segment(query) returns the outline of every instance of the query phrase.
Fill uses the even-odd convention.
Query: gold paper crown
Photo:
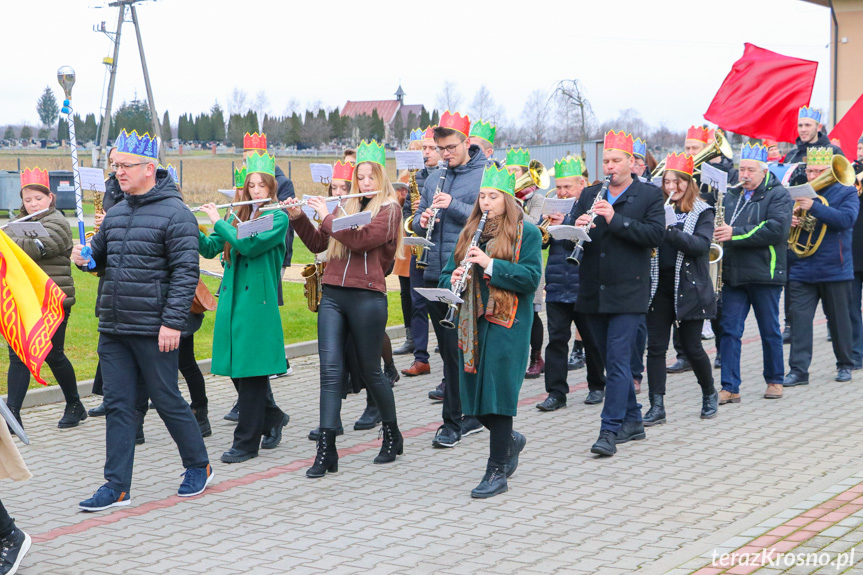
[[[829,166],[831,165],[834,153],[832,147],[809,147],[807,151],[807,165],[812,166]]]

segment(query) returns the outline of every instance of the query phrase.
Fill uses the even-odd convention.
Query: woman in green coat
[[[463,414],[475,416],[490,432],[490,454],[484,478],[470,494],[476,498],[488,498],[508,490],[507,479],[517,468],[519,454],[526,442],[525,437],[512,429],[519,393],[528,361],[533,312],[533,298],[539,284],[542,270],[541,233],[534,225],[524,221],[524,213],[514,199],[514,175],[492,165],[486,168],[477,201],[442,274],[439,286],[450,289],[458,282],[464,281],[463,301],[457,322],[459,333],[459,357],[464,367],[459,380]],[[487,220],[475,246],[473,241],[484,212],[487,212]]]
[[[237,463],[256,457],[265,431],[280,428],[287,424],[288,416],[266,396],[270,374],[284,373],[287,369],[283,343],[284,339],[277,298],[289,219],[283,211],[273,211],[264,215],[257,211],[257,205],[241,205],[229,223],[221,219],[215,204],[206,204],[201,207],[214,225],[214,232],[208,236],[200,233],[199,250],[202,256],[209,259],[222,255],[225,270],[220,289],[215,321],[211,373],[230,376],[237,387],[239,416],[232,448],[222,455],[221,460],[226,463]],[[268,199],[273,203],[277,203],[277,186],[274,176],[275,158],[260,152],[247,160],[247,176],[237,201]],[[260,217],[272,218],[272,228],[238,240],[237,224]]]

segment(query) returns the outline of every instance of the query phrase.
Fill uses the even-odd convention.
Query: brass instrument
[[[534,184],[539,189],[544,190],[548,188],[550,184],[550,178],[553,174],[544,167],[542,163],[534,159],[529,162],[528,171],[517,179],[515,185],[515,192],[519,192]]]
[[[464,291],[466,284],[472,265],[471,263],[467,262],[467,253],[472,247],[476,247],[484,230],[488,217],[490,211],[484,211],[478,225],[471,243],[466,251],[463,259],[458,266],[464,271],[459,280],[452,284],[451,291],[454,295],[459,295]],[[455,329],[455,316],[459,309],[457,304],[453,303],[449,303],[447,313],[444,319],[439,322],[442,327],[449,329]]]
[[[799,257],[804,258],[812,255],[818,250],[828,228],[825,224],[820,224],[820,229],[815,228],[818,224],[817,218],[811,215],[808,210],[800,210],[797,216],[799,225],[791,227],[788,240],[789,248]],[[789,191],[799,188],[810,188],[816,192],[837,182],[847,186],[853,185],[856,179],[853,168],[848,160],[844,156],[834,155],[830,169],[826,170],[813,181],[803,185],[790,188]],[[816,194],[817,198],[826,206],[830,206],[824,197]],[[801,240],[802,232],[806,232],[805,240]],[[795,204],[794,210],[796,211],[800,208]]]
[[[327,263],[316,260],[314,263],[306,265],[301,272],[301,276],[304,280],[304,296],[306,299],[308,309],[313,312],[317,312],[321,301],[322,293],[322,276]]]
[[[711,243],[708,254],[709,256],[709,277],[714,289],[717,298],[720,298],[722,287],[722,261],[724,254],[723,246],[719,243]],[[714,228],[725,225],[725,220],[724,193],[720,190],[716,191],[715,217]]]
[[[547,217],[542,219],[537,226],[540,231],[542,235],[542,244],[544,245],[549,243],[551,238],[550,233],[548,229],[551,223],[551,218]]]
[[[714,141],[711,145],[706,147],[700,152],[694,156],[693,160],[695,169],[693,174],[697,176],[700,172],[699,167],[706,162],[721,156],[733,159],[733,149],[721,129],[716,129],[714,136]],[[651,173],[651,179],[656,178],[661,178],[665,171],[666,159],[663,159]]]
[[[100,192],[94,190],[94,211],[96,215],[104,214],[102,202],[102,196]],[[95,224],[93,230],[86,232],[85,237],[88,242],[99,230],[99,226]]]
[[[410,177],[408,186],[409,188],[409,196],[408,201],[410,202],[412,215],[407,218],[403,223],[405,237],[417,237],[418,234],[413,230],[413,219],[414,221],[413,208],[414,204],[420,200],[420,193],[415,175],[418,170],[416,169],[409,169]],[[421,250],[421,246],[412,246],[411,251],[414,256],[419,256]]]

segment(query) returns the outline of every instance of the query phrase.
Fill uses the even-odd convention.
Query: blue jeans
[[[863,272],[855,272],[854,277],[851,281],[850,311],[852,331],[852,356],[855,369],[859,366],[863,365],[863,313],[861,313],[861,307],[863,307]]]
[[[784,377],[783,344],[779,320],[779,301],[783,286],[766,284],[747,284],[739,286],[725,284],[722,290],[722,312],[721,324],[723,333],[719,344],[722,358],[722,389],[734,393],[739,393],[741,378],[740,372],[741,342],[745,324],[750,308],[754,311],[761,338],[763,358],[763,376],[766,382],[782,384]]]
[[[641,405],[637,403],[632,377],[631,364],[631,357],[639,326],[644,320],[645,314],[586,314],[590,328],[606,367],[606,394],[601,417],[601,430],[608,430],[617,434],[624,421],[642,421]]]
[[[647,340],[647,326],[646,315],[642,315],[638,325],[636,336],[633,342],[633,351],[630,361],[631,373],[633,380],[642,381],[644,369],[644,356]]]

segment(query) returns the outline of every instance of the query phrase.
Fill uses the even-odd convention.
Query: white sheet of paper
[[[432,248],[435,244],[423,237],[405,237],[403,240],[404,245],[413,246],[417,245]]]
[[[310,167],[312,179],[315,183],[331,183],[333,172],[333,166],[329,164],[310,163]]]
[[[669,205],[665,205],[665,223],[666,227],[673,226],[677,226],[677,216],[675,212],[673,207]]]
[[[372,215],[370,211],[364,211],[358,213],[346,216],[335,218],[332,223],[332,231],[336,232],[365,225],[371,223]]]
[[[396,151],[395,156],[398,170],[407,170],[414,169],[418,170],[424,168],[424,161],[422,151],[418,150],[412,150],[410,151]]]
[[[574,208],[575,198],[565,198],[561,199],[557,198],[546,198],[543,204],[541,215],[547,215],[557,213],[568,214]]]
[[[303,205],[301,208],[302,210],[310,219],[314,220],[317,212],[314,209],[307,205]],[[326,205],[330,213],[334,213],[338,206],[338,202],[327,202]]]
[[[716,168],[708,163],[701,164],[701,183],[709,185],[723,194],[727,192],[728,174],[720,169]]]
[[[243,239],[262,232],[268,231],[273,229],[273,223],[274,219],[272,214],[270,215],[237,224],[237,239]]]
[[[7,232],[12,232],[14,236],[31,238],[42,237],[49,237],[48,232],[40,222],[29,221],[19,222],[20,223],[13,222],[7,225],[6,228]]]
[[[454,294],[450,290],[439,288],[414,288],[417,292],[428,300],[433,302],[450,303],[463,303],[463,299]]]
[[[586,231],[579,227],[567,225],[549,226],[548,230],[552,237],[557,240],[565,240],[576,241],[580,239],[589,242],[591,241],[589,235]]]
[[[222,189],[216,190],[220,193],[226,196],[231,199],[233,199],[236,195],[236,190],[232,188],[233,189]]]
[[[817,197],[817,193],[809,183],[800,185],[788,187],[787,189],[792,199],[796,200],[800,198],[810,198],[814,199]]]
[[[104,193],[106,191],[105,182],[105,178],[103,170],[99,168],[87,168],[81,167],[79,170],[82,190],[91,191],[96,191]]]

